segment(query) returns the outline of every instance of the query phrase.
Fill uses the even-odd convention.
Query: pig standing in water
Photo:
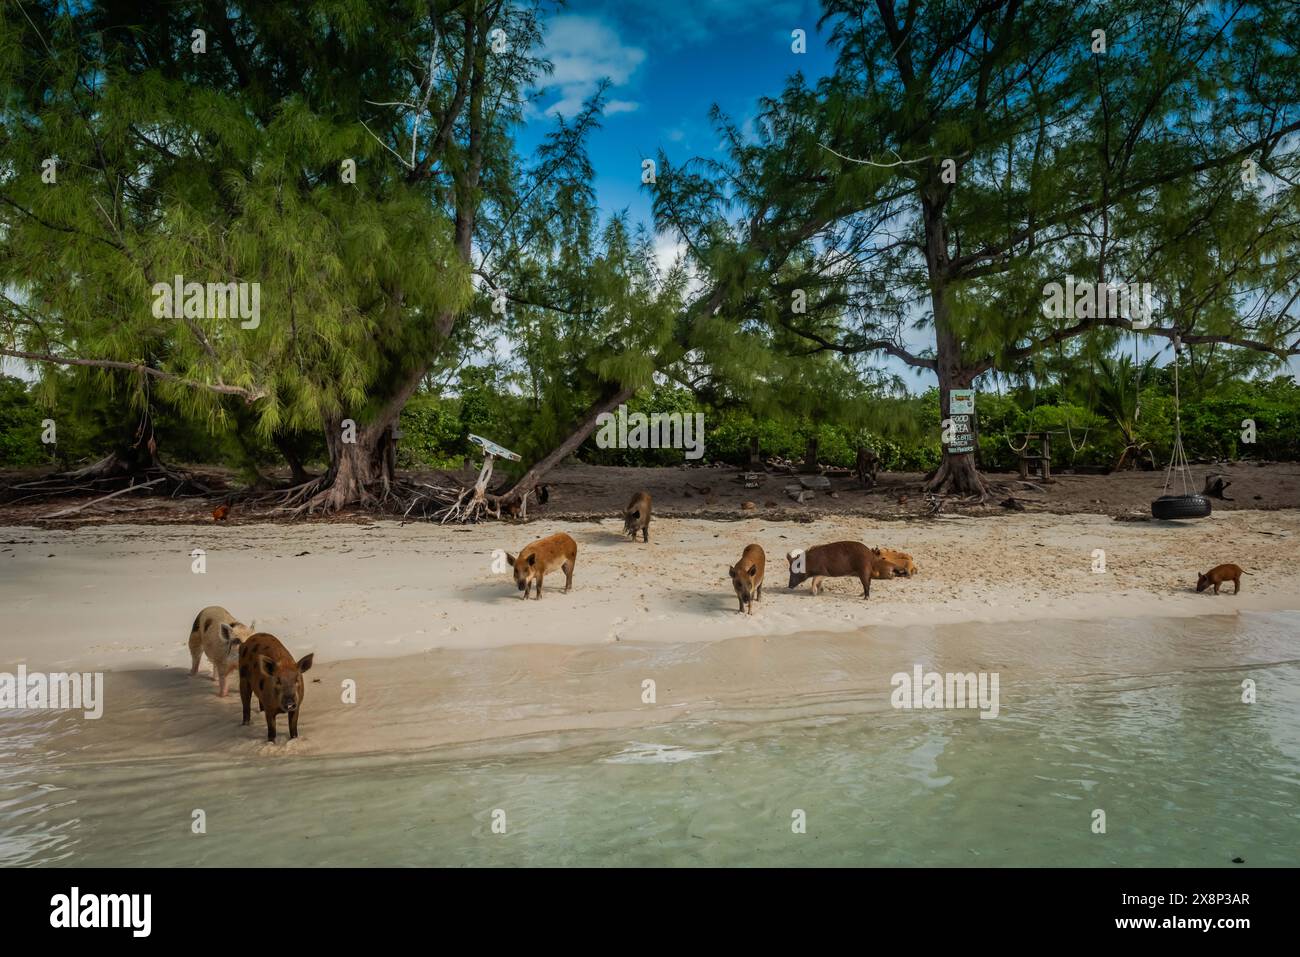
[[[740,561],[728,569],[739,604],[738,612],[747,612],[753,615],[753,602],[761,598],[765,567],[765,553],[761,546],[752,543],[744,549]]]
[[[236,620],[227,610],[219,606],[210,606],[203,609],[194,620],[188,643],[192,659],[191,678],[197,674],[202,656],[205,652],[212,667],[212,676],[219,684],[218,696],[225,697],[228,693],[228,677],[238,666],[241,643],[250,637],[252,629]]]
[[[567,593],[572,586],[574,568],[576,561],[576,543],[568,534],[558,533],[530,544],[516,556],[507,553],[506,559],[513,567],[514,577],[517,587],[522,593],[522,599],[527,600],[530,586],[535,585],[535,598],[540,600],[544,574],[558,568],[565,572],[566,582],[563,592]]]
[[[805,579],[812,578],[812,594],[819,594],[822,589],[822,578],[856,576],[864,586],[863,598],[869,598],[870,586],[875,562],[882,560],[861,542],[844,541],[814,547],[805,552],[793,551],[786,556],[790,566],[789,588],[793,589]]]
[[[624,533],[634,540],[638,531],[643,535],[643,543],[648,543],[648,530],[651,514],[651,497],[646,491],[640,491],[634,495],[625,510],[624,514],[625,524]]]
[[[276,741],[276,718],[281,711],[287,713],[291,740],[297,737],[298,719],[305,692],[303,676],[313,665],[314,654],[310,654],[295,663],[288,651],[277,638],[267,633],[257,633],[242,644],[239,661],[240,690],[243,712],[242,725],[250,724],[250,705],[252,693],[256,690],[260,709],[266,716],[268,742]]]

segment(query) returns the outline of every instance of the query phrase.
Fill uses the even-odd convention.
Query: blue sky
[[[715,102],[740,125],[754,116],[759,97],[779,93],[789,75],[801,70],[810,80],[830,72],[834,60],[817,28],[821,5],[811,0],[663,0],[640,3],[593,0],[573,0],[549,17],[544,54],[556,67],[539,102],[539,109],[521,131],[520,148],[529,153],[553,123],[556,110],[571,117],[604,77],[610,81],[603,127],[589,141],[599,205],[606,215],[627,209],[632,222],[650,222],[650,197],[640,186],[641,158],[654,157],[661,146],[674,161],[715,154],[719,144],[707,114]],[[791,32],[797,28],[807,31],[807,53],[793,54]]]

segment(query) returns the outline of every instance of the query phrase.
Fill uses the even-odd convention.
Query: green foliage
[[[41,443],[42,423],[45,416],[21,380],[6,376],[0,376],[0,466],[11,467],[27,467],[49,462],[51,458],[50,450]]]
[[[467,429],[459,414],[464,407],[463,398],[458,411],[457,403],[427,395],[418,395],[409,401],[401,415],[400,426],[402,435],[398,443],[398,467],[403,468],[456,468],[469,453],[464,439]]]

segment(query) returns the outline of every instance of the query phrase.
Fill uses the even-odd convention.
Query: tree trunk
[[[975,373],[963,366],[960,342],[952,325],[948,288],[948,248],[941,206],[931,199],[923,198],[923,213],[927,244],[926,254],[930,280],[933,315],[936,337],[936,369],[938,381],[941,423],[951,419],[950,390],[971,388]],[[988,490],[976,466],[974,452],[950,452],[945,444],[941,464],[927,482],[927,489],[935,492],[986,497]],[[978,433],[972,415],[972,439],[978,448]]]
[[[761,458],[760,441],[757,435],[750,436],[748,459],[748,469],[751,471],[761,471],[764,467]]]
[[[598,416],[612,411],[632,397],[634,389],[622,388],[612,395],[599,401],[591,407],[571,433],[549,453],[530,468],[511,489],[499,498],[500,504],[516,504],[522,502],[525,496],[532,492],[549,471],[578,449],[596,428]]]
[[[346,442],[342,419],[334,418],[327,422],[325,433],[330,465],[326,474],[316,481],[312,496],[305,505],[308,510],[336,511],[353,505],[372,506],[386,498],[394,480],[391,425],[355,426],[354,442]]]
[[[301,485],[311,480],[313,476],[307,472],[301,455],[287,436],[277,433],[273,438],[273,442],[291,470],[291,485]]]

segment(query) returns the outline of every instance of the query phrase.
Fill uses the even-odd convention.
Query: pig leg
[[[648,543],[648,522],[642,529],[643,543]]]
[[[1215,582],[1214,585],[1214,594],[1217,595],[1219,594],[1219,582]]]
[[[541,596],[543,579],[543,575],[539,573],[536,579],[535,586],[535,599],[540,600]]]
[[[763,585],[759,583],[756,588],[754,596],[755,600],[761,600],[761,597]]]
[[[298,719],[299,713],[297,709],[289,713],[288,720],[290,735],[290,739],[295,739],[298,735],[297,726],[298,728]]]
[[[191,677],[196,676],[201,659],[202,653],[200,634],[196,630],[191,633],[189,640],[189,647],[192,658],[192,666],[190,674]]]
[[[818,595],[821,590],[822,576],[814,576],[812,580],[811,589],[813,595]]]
[[[574,560],[570,559],[565,562],[562,566],[566,576],[566,583],[563,592],[567,594],[570,590],[572,586],[573,573],[574,569]]]
[[[864,588],[864,598],[869,598],[871,575],[870,569],[860,574],[860,580]]]
[[[246,668],[241,666],[240,671],[240,694],[242,705],[242,720],[241,724],[246,726],[250,724],[251,717],[250,701],[251,703],[251,684],[246,673]]]
[[[219,697],[226,697],[228,692],[228,685],[229,671],[223,669],[219,679]]]
[[[1239,577],[1234,579],[1234,595],[1238,594],[1240,590],[1240,581]]]
[[[265,711],[267,727],[267,738],[268,742],[275,742],[276,738],[276,712],[269,709]]]

